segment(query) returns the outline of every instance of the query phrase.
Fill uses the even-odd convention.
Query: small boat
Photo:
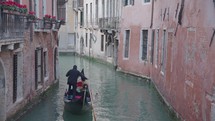
[[[82,81],[77,83],[77,88],[78,92],[77,90],[76,95],[74,98],[71,92],[65,92],[64,98],[65,108],[66,110],[71,112],[75,114],[81,114],[89,111],[92,110],[92,107],[90,94],[88,84],[84,84]],[[82,72],[83,74],[83,69]]]

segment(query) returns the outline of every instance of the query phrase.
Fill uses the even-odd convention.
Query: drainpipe
[[[151,23],[150,28],[154,27],[153,26],[153,20],[154,8],[154,0],[152,0],[152,4],[151,15]]]

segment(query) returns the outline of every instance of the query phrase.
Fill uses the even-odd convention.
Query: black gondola
[[[78,91],[75,97],[75,99],[73,96],[71,92],[65,92],[64,98],[65,108],[66,110],[76,114],[79,114],[84,113],[91,110],[92,108],[90,93],[89,89],[88,84],[83,84],[82,86],[82,84],[78,86],[81,87],[81,88],[79,92]],[[83,75],[84,73],[83,68],[81,72]],[[81,83],[83,82],[79,82]]]

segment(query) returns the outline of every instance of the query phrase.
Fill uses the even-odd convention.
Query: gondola
[[[76,96],[74,98],[71,92],[67,92],[66,90],[64,97],[64,101],[65,105],[64,107],[66,110],[75,114],[81,114],[92,110],[91,98],[90,96],[89,85],[85,83],[81,82],[83,81],[77,83],[77,90],[80,90],[76,92]],[[82,72],[84,75],[83,69]]]

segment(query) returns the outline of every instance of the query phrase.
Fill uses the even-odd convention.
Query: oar
[[[83,106],[82,109],[84,106],[85,102],[86,98],[85,100],[86,96],[86,87],[83,88],[85,88],[84,91],[84,95],[83,102]]]
[[[88,88],[90,92],[90,96],[91,102],[93,113],[94,121],[96,121],[96,117],[93,104],[93,95],[91,90],[88,85]]]

